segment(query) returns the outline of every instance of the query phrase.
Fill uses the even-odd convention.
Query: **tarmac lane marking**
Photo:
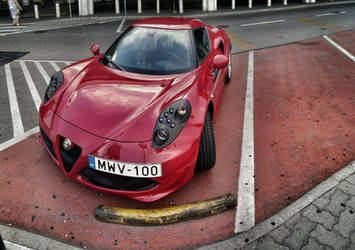
[[[342,47],[326,35],[323,35],[324,40],[325,39],[332,45],[339,50],[345,55],[350,58],[354,63],[355,61],[355,56],[354,56],[349,52]]]
[[[20,65],[23,72],[28,86],[34,102],[37,110],[38,112],[39,108],[39,107],[41,103],[41,99],[35,85],[30,73],[24,61],[19,61]]]
[[[121,33],[122,31],[123,26],[126,21],[126,19],[123,19],[120,24],[117,30],[116,29],[116,33]]]
[[[235,222],[235,233],[241,232],[247,230],[255,225],[255,213],[254,180],[254,110],[253,105],[254,101],[253,98],[254,66],[254,51],[249,52],[248,66],[247,83],[245,99],[243,134],[241,154],[240,168],[238,186],[238,198]]]
[[[18,143],[23,140],[24,140],[34,134],[38,133],[39,132],[39,128],[38,126],[36,127],[31,129],[9,140],[1,144],[0,145],[0,152]]]
[[[241,49],[244,51],[251,50],[255,49],[256,47],[245,40],[238,35],[236,33],[229,29],[225,29],[226,32],[231,41],[235,44]]]
[[[284,19],[280,20],[277,20],[267,21],[254,23],[242,24],[239,26],[244,27],[250,26],[261,25],[273,23],[277,23],[287,21]]]
[[[10,110],[12,119],[13,131],[13,136],[16,137],[24,133],[24,129],[21,117],[21,115],[18,102],[15,88],[11,70],[10,65],[11,64],[6,64],[5,67],[6,80],[7,84],[8,94],[10,106]]]
[[[323,28],[328,28],[340,31],[348,30],[347,29],[346,27],[334,25],[326,23],[319,21],[312,20],[304,18],[298,18],[300,19],[295,19],[299,22],[301,22]]]
[[[47,84],[48,86],[50,79],[50,78],[47,73],[44,69],[42,65],[41,65],[39,61],[36,61],[34,62],[39,71]]]
[[[48,63],[56,70],[54,71],[60,71],[61,70],[60,67],[54,62],[52,61]]]

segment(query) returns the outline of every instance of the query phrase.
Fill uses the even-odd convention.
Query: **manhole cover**
[[[228,25],[219,25],[216,27],[221,28],[228,28],[230,26]]]
[[[45,33],[49,31],[47,30],[41,30],[37,31],[32,32],[34,33]]]
[[[0,66],[4,65],[19,58],[24,56],[25,55],[29,53],[30,52],[10,52],[0,51]]]

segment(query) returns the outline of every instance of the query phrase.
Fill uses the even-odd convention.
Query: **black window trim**
[[[195,28],[191,30],[191,33],[193,41],[193,45],[195,56],[197,63],[198,66],[201,65],[210,54],[211,52],[211,42],[210,37],[208,31],[205,27],[201,26],[196,28]],[[207,35],[208,39],[209,47],[208,52],[204,58],[200,61],[197,52],[196,43],[194,33],[195,30],[199,30],[197,29],[204,29]]]

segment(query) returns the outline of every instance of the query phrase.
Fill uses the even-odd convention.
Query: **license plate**
[[[162,173],[161,164],[140,164],[128,163],[110,160],[97,157],[89,155],[89,167],[96,170],[108,173],[124,176],[131,177],[148,178],[161,177]]]

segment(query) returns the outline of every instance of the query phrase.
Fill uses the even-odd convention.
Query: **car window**
[[[186,30],[178,30],[158,29],[143,27],[133,27],[127,32],[106,52],[106,56],[116,64],[127,71],[137,73],[157,75],[163,75],[184,73],[193,70],[197,66],[193,56],[190,33]]]
[[[210,49],[210,45],[208,35],[206,29],[202,28],[200,28],[193,30],[193,32],[196,50],[198,57],[200,63],[206,58],[208,54]]]

